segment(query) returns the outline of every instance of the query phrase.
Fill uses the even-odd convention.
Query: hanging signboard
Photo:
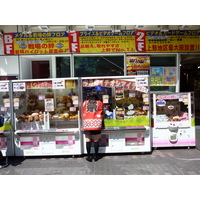
[[[164,32],[158,31],[146,31],[146,52],[193,52],[200,51],[200,31],[196,30],[187,30],[189,31],[183,30],[175,30],[171,31]]]
[[[80,42],[80,53],[107,53],[126,52],[135,52],[135,31],[133,30],[124,30],[119,32],[105,31],[81,31],[79,36]]]
[[[80,53],[80,47],[79,36],[79,32],[70,32],[69,34],[68,32],[69,40],[69,46],[70,52],[75,53]]]
[[[148,79],[147,78],[143,78],[139,79],[132,81],[121,80],[117,79],[118,80],[112,79],[97,80],[95,79],[84,79],[82,85],[83,83],[83,87],[93,87],[99,85],[101,85],[103,87],[111,87],[122,86],[124,89],[135,90],[146,93],[148,93],[148,88],[146,88],[148,81]]]
[[[33,81],[31,82],[26,82],[26,89],[37,89],[48,88],[52,88],[52,81]]]
[[[136,32],[136,41],[135,39],[136,43],[136,51],[139,52],[146,52],[146,39],[145,34],[146,36],[146,31],[138,30]]]
[[[24,34],[19,32],[17,33],[7,33],[3,34],[4,48],[4,52],[6,55],[25,54],[53,54],[64,53],[69,52],[69,48],[68,33],[64,31],[60,32],[36,32],[28,34]]]
[[[200,30],[173,30],[165,32],[154,30],[156,31],[132,30],[122,30],[118,32],[114,32],[110,30],[104,31],[77,31],[68,33],[65,31],[57,32],[34,32],[29,34],[19,33],[21,32],[13,33],[4,33],[3,36],[4,50],[4,54],[9,55],[47,54],[72,53],[108,53],[131,52],[196,52],[200,51]]]

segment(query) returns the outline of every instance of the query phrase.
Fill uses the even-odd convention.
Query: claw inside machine
[[[99,153],[115,153],[138,152],[151,152],[151,143],[150,122],[149,89],[149,80],[148,76],[138,76],[132,77],[96,77],[82,78],[82,98],[84,102],[88,93],[94,88],[99,92],[99,96],[101,100],[105,105],[104,112],[105,114],[103,122],[103,127],[100,138],[100,144]],[[85,138],[84,139],[84,153],[86,153]]]
[[[13,81],[13,95],[15,100],[14,105],[15,130],[14,139],[16,156],[31,156],[54,155],[80,155],[81,153],[80,121],[79,118],[79,80],[76,78],[70,78],[66,79],[42,79]]]
[[[163,94],[158,93],[153,95],[153,117],[154,121],[153,134],[153,147],[161,147],[192,146],[196,146],[195,135],[195,130],[194,107],[194,93],[188,92],[190,93],[175,93],[167,94],[169,93]]]

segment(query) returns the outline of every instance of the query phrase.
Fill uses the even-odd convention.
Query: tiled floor
[[[70,157],[28,157],[24,158],[20,157],[15,157],[9,158],[9,166],[3,169],[0,169],[0,175],[183,175],[195,175],[200,174],[200,130],[199,126],[196,130],[196,148],[192,148],[188,149],[187,147],[181,148],[163,148],[153,149],[152,153],[143,154],[139,153],[127,154],[105,154],[101,159],[96,162],[87,162],[84,156],[78,156],[74,158]]]

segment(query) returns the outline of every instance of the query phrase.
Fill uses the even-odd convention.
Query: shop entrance
[[[187,92],[194,91],[195,99],[195,121],[196,125],[200,125],[200,83],[200,54],[183,54],[182,56],[181,54],[180,81],[180,92]]]
[[[32,61],[32,78],[35,79],[46,78],[50,78],[50,73],[49,62],[48,60],[46,61]]]

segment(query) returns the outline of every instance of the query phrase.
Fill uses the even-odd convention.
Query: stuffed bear
[[[37,101],[38,97],[35,95],[32,94],[28,96],[28,100],[27,104],[28,102],[27,109],[29,112],[31,110],[32,111],[36,109],[38,104]]]

